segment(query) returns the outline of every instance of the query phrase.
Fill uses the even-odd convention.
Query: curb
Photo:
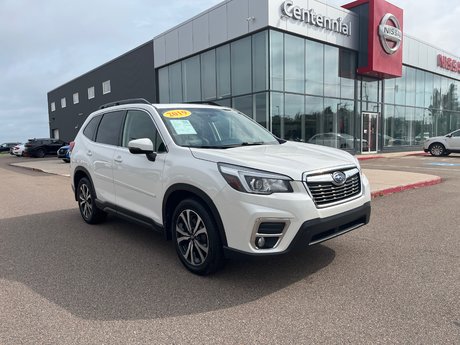
[[[389,156],[384,155],[386,154],[377,154],[373,155],[363,155],[357,156],[357,159],[361,161],[369,160],[373,159],[388,158],[392,158]],[[430,156],[430,154],[422,151],[423,152],[417,152],[415,153],[413,152],[401,155],[396,157],[415,156]]]
[[[380,155],[374,155],[370,156],[359,156],[356,158],[360,161],[364,161],[367,160],[376,159],[385,158],[384,156]]]
[[[377,191],[375,191],[371,193],[371,197],[374,198],[383,196],[408,190],[424,187],[440,184],[442,181],[442,177],[438,177],[433,179],[419,182],[411,184],[401,186],[393,187]]]
[[[26,169],[33,171],[35,171],[40,172],[57,176],[70,177],[70,174],[61,174],[48,171],[47,171],[40,169],[32,167],[26,166],[18,165],[15,163],[11,163],[10,166]]]

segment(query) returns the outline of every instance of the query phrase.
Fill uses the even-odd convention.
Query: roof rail
[[[191,104],[201,104],[206,105],[219,106],[223,106],[219,104],[211,101],[192,101],[190,102],[186,102],[184,103]]]
[[[109,103],[105,104],[100,106],[99,109],[103,109],[119,105],[136,103],[149,104],[151,104],[152,103],[143,98],[135,98],[133,99],[127,99]]]

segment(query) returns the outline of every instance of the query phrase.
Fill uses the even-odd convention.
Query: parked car
[[[443,136],[439,136],[430,138],[425,141],[423,146],[424,152],[430,152],[431,155],[436,156],[446,156],[452,153],[460,153],[460,129],[457,130]]]
[[[346,149],[355,149],[359,148],[360,139],[356,138],[351,135],[344,133],[337,133],[331,132],[329,133],[320,133],[313,136],[308,140],[308,143],[315,144],[337,148]],[[368,144],[367,140],[361,139],[362,146],[362,150],[368,150]]]
[[[57,157],[67,163],[70,163],[70,145],[66,145],[59,148],[59,150],[57,152]]]
[[[20,144],[11,148],[11,149],[10,153],[16,156],[23,156],[23,154],[25,146],[24,144]]]
[[[13,142],[15,143],[10,142],[8,143],[2,143],[0,146],[0,152],[10,152],[10,149],[15,146],[21,143],[17,142]]]
[[[63,146],[69,144],[59,139],[45,138],[36,138],[32,139],[29,139],[25,145],[24,156],[36,157],[41,158],[45,157],[45,155],[51,155],[49,154],[55,155],[58,149]]]
[[[338,236],[368,223],[370,216],[370,186],[356,158],[343,150],[279,139],[247,116],[230,108],[195,104],[151,104],[146,101],[121,101],[103,107],[89,116],[77,134],[71,156],[71,182],[82,218],[90,225],[103,221],[109,212],[149,226],[164,233],[167,239],[172,239],[180,261],[191,272],[204,275],[214,272],[224,263],[224,252],[236,252],[259,256],[285,253],[296,247],[304,248]]]

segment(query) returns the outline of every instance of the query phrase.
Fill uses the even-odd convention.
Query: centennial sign
[[[343,35],[350,36],[351,34],[351,22],[345,23],[342,18],[333,19],[329,17],[317,13],[312,9],[307,9],[299,7],[294,5],[293,1],[285,1],[281,6],[281,11],[283,16],[312,25],[331,31],[339,33]]]
[[[381,43],[383,48],[387,54],[393,54],[400,48],[403,37],[400,24],[397,18],[391,13],[387,13],[382,19],[380,23],[379,28],[378,35],[379,33]],[[389,25],[390,21],[393,25]]]

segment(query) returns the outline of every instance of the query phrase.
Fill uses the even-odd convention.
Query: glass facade
[[[355,74],[357,67],[357,53],[353,51],[274,30],[264,30],[158,69],[159,99],[160,103],[208,101],[235,108],[247,114],[281,138],[298,141],[322,143],[327,145],[359,152],[365,143],[360,139],[363,133],[361,112],[378,113],[378,150],[419,146],[425,137],[445,134],[460,127],[460,110],[458,94],[459,81],[437,75],[404,65],[402,78],[382,80],[365,78]],[[335,139],[325,142],[326,137]]]
[[[460,127],[459,81],[407,66],[403,66],[403,77],[384,81],[384,121],[383,125],[384,147],[395,146],[408,146],[421,145],[426,137],[443,135]]]

